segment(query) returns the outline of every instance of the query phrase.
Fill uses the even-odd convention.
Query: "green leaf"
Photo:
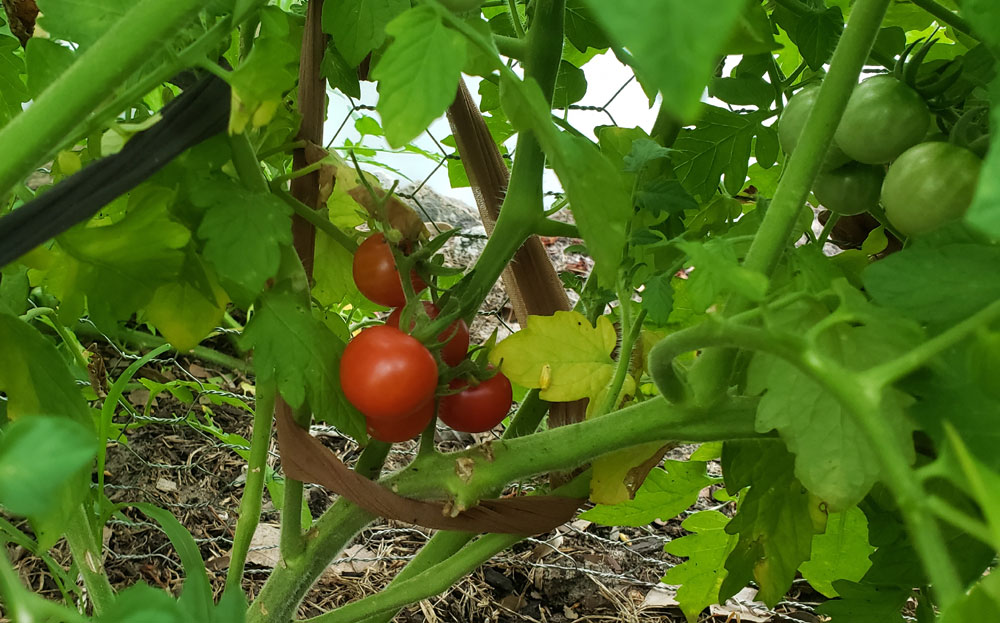
[[[589,48],[602,49],[610,47],[610,42],[599,24],[595,21],[593,13],[586,6],[586,0],[567,0],[565,8],[565,21],[564,28],[567,39],[579,52],[586,52]]]
[[[0,312],[16,316],[23,314],[27,311],[29,304],[28,298],[31,287],[28,276],[28,269],[24,265],[16,264],[11,264],[0,270]]]
[[[357,67],[371,51],[381,46],[385,40],[387,24],[410,7],[410,0],[329,0],[323,5],[322,24],[324,32],[328,33],[342,56],[351,67]]]
[[[276,380],[282,397],[296,410],[307,405],[318,420],[326,422],[357,439],[367,439],[363,416],[347,402],[340,390],[339,361],[344,345],[334,334],[291,294],[273,289],[257,301],[256,312],[247,326],[241,340],[241,347],[254,350],[254,367],[262,383]]]
[[[25,52],[25,61],[27,68],[27,87],[32,98],[37,98],[40,93],[57,78],[73,63],[75,56],[72,50],[51,40],[33,37],[28,42]]]
[[[966,318],[1000,297],[1000,281],[996,278],[1000,267],[1000,247],[968,244],[950,244],[939,247],[913,246],[871,264],[862,274],[865,289],[878,304],[895,309],[907,316],[923,322],[946,324]]]
[[[664,469],[652,469],[633,499],[614,505],[600,505],[581,514],[580,518],[610,526],[642,526],[659,518],[664,520],[677,516],[695,503],[701,490],[720,480],[707,476],[704,462],[668,461],[664,463]]]
[[[302,27],[296,18],[275,7],[263,7],[260,12],[260,34],[247,58],[231,73],[229,79],[232,90],[232,105],[229,128],[231,133],[242,133],[246,127],[258,128],[265,126],[273,119],[285,93],[294,86],[298,76],[299,47],[296,42],[301,40]]]
[[[191,238],[188,229],[170,219],[165,208],[173,201],[173,193],[162,188],[146,185],[132,192],[129,198],[129,210],[124,219],[113,224],[101,227],[76,226],[57,239],[62,250],[45,273],[45,279],[52,291],[61,300],[60,319],[73,322],[82,313],[84,296],[91,317],[99,327],[109,328],[118,320],[125,320],[149,301],[159,286],[176,278],[184,261],[183,249]]]
[[[881,586],[844,581],[837,581],[833,587],[840,593],[841,599],[829,601],[819,606],[817,611],[831,617],[831,623],[903,623],[901,609],[912,593],[912,589],[887,586]]]
[[[587,94],[587,81],[583,70],[564,60],[560,64],[555,85],[552,102],[552,109],[564,109],[579,101]]]
[[[86,47],[95,42],[110,26],[124,15],[135,3],[131,0],[38,0],[37,4],[41,14],[38,19],[38,25],[53,39],[75,42],[82,47]]]
[[[207,210],[196,233],[204,243],[203,256],[216,270],[223,281],[233,281],[248,292],[255,294],[263,289],[265,283],[277,273],[280,263],[281,247],[292,243],[290,209],[281,200],[269,193],[255,193],[236,183],[214,179],[192,200]]]
[[[717,98],[729,104],[737,106],[755,106],[762,109],[766,109],[770,103],[774,101],[775,93],[774,87],[762,78],[758,76],[754,77],[747,76],[743,77],[716,77],[709,83],[709,95]]]
[[[662,107],[684,120],[690,120],[698,110],[700,98],[721,53],[738,23],[745,4],[728,0],[706,0],[699,2],[677,2],[673,0],[621,0],[614,2],[599,0],[585,0],[597,20],[614,42],[632,53],[636,71],[664,95]]]
[[[352,267],[353,255],[329,236],[319,235],[316,240],[315,254],[313,295],[322,306],[340,305],[344,300],[361,303],[366,300],[359,292],[353,278]]]
[[[394,38],[372,71],[372,78],[378,81],[379,100],[376,109],[382,117],[388,143],[396,147],[403,146],[426,129],[432,121],[442,115],[454,99],[466,53],[465,40],[460,34],[445,27],[437,13],[429,6],[419,6],[405,12],[391,22],[385,30]]]
[[[673,298],[674,294],[671,282],[673,275],[667,274],[661,274],[647,280],[642,291],[642,308],[647,311],[647,315],[650,321],[657,325],[664,326],[668,324],[670,314],[673,308]]]
[[[345,94],[359,100],[361,96],[360,83],[358,77],[357,67],[349,64],[330,40],[325,51],[321,64],[321,74],[328,81],[331,88],[339,90]]]
[[[746,178],[753,137],[759,130],[758,116],[754,114],[741,114],[713,106],[706,105],[696,128],[682,131],[674,145],[674,159],[677,175],[689,192],[707,201],[716,193],[720,178],[724,177],[726,190],[733,196],[743,189]]]
[[[129,587],[117,595],[111,606],[96,619],[96,623],[186,623],[190,621],[182,611],[177,601],[164,591],[152,588],[143,582]]]
[[[752,577],[760,588],[759,599],[770,605],[777,603],[789,588],[801,563],[809,559],[813,535],[821,530],[816,527],[809,495],[793,475],[792,458],[779,444],[772,441],[728,442],[723,451],[723,467],[728,493],[733,494],[749,485],[749,491],[743,497],[738,512],[726,527],[726,533],[738,535],[739,540],[726,562],[725,567],[729,572],[720,591],[720,599],[730,597],[740,590]]]
[[[939,619],[940,623],[965,623],[973,621],[995,621],[1000,620],[1000,574],[994,572],[985,576],[977,582],[969,592],[959,598],[959,600],[943,611]]]
[[[826,8],[822,2],[816,3],[800,3],[804,11],[799,14],[780,6],[776,8],[773,15],[776,23],[785,30],[810,68],[815,71],[822,69],[824,64],[828,62],[844,29],[843,15],[839,7]]]
[[[963,0],[961,6],[962,15],[968,20],[973,29],[983,42],[992,47],[995,55],[1000,49],[1000,5],[990,0]]]
[[[77,487],[81,485],[81,470],[90,465],[96,454],[97,442],[93,430],[69,418],[50,416],[22,417],[7,426],[0,441],[0,504],[13,514],[35,518],[55,512],[62,501],[61,490],[66,486]],[[45,456],[39,461],[39,448],[45,448]]]
[[[1000,137],[994,132],[989,150],[983,163],[979,178],[979,182],[973,202],[965,216],[965,221],[994,240],[1000,239]],[[1000,79],[994,79],[990,86],[990,94],[995,102],[1000,102]],[[1000,121],[1000,106],[994,105],[991,115],[992,124],[995,128]],[[1000,50],[1000,37],[997,37],[996,49]]]
[[[738,540],[724,530],[730,518],[717,511],[703,511],[694,514],[683,521],[682,527],[692,534],[669,541],[664,548],[667,553],[690,559],[669,569],[661,581],[668,584],[680,585],[676,598],[689,623],[697,621],[699,615],[706,607],[719,601],[719,592],[726,574],[724,563]]]
[[[662,146],[649,138],[639,138],[634,141],[628,154],[623,158],[624,172],[639,173],[651,162],[658,159],[668,158],[672,150]]]
[[[19,42],[13,37],[0,34],[0,127],[4,126],[12,118],[21,112],[23,103],[29,99],[29,92],[21,78],[21,76],[25,71],[25,61],[16,53],[20,49]]]
[[[858,507],[853,507],[843,512],[830,514],[827,520],[825,533],[817,535],[813,538],[811,559],[800,566],[800,571],[814,589],[829,598],[839,596],[832,584],[836,580],[859,581],[871,566],[869,556],[875,549],[868,542],[868,522],[863,512]]]
[[[184,612],[188,621],[209,621],[214,602],[204,562],[197,544],[188,530],[168,511],[151,504],[139,503],[131,505],[158,523],[171,542],[181,561],[185,574],[185,579],[182,593],[179,599],[179,604]]]
[[[777,429],[791,452],[795,454],[795,474],[810,491],[825,501],[833,511],[845,510],[860,501],[882,475],[877,449],[851,415],[816,382],[789,363],[771,355],[759,354],[754,357],[748,377],[748,393],[765,392],[758,407],[756,429],[762,432]],[[859,370],[892,358],[902,350],[887,337],[880,326],[839,326],[828,329],[821,342],[821,350],[812,356],[829,356],[847,367]],[[912,453],[911,427],[903,413],[900,393],[890,389],[883,396],[882,415],[893,431],[901,451]]]
[[[762,301],[768,289],[768,277],[740,265],[732,245],[722,239],[713,239],[704,244],[691,241],[678,241],[677,246],[690,256],[695,269],[688,278],[691,301],[696,311],[702,312],[718,301],[721,296],[731,293],[736,293],[752,301]]]

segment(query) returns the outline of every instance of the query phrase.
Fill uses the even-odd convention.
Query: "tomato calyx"
[[[436,337],[433,344],[428,345],[430,349],[439,351],[442,359],[449,367],[458,366],[465,358],[469,345],[469,330],[465,320],[460,318],[455,320]],[[414,328],[438,317],[440,310],[435,304],[422,300],[420,308],[416,308],[412,313],[407,314],[408,309],[401,307],[396,309],[386,318],[385,325],[400,328],[402,319],[408,317],[408,329],[400,329],[412,335]]]

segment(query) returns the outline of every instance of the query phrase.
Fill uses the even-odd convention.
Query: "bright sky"
[[[628,82],[633,73],[608,52],[592,59],[584,68],[588,83],[587,95],[577,104],[588,106],[607,106],[607,111],[618,125],[624,127],[639,126],[650,132],[655,117],[656,107],[650,109],[647,97],[635,80]],[[415,181],[423,180],[437,164],[419,154],[383,152],[377,155],[379,160]],[[328,119],[324,134],[329,142],[351,110],[351,103],[343,94],[331,92]],[[570,110],[568,120],[576,128],[593,138],[595,126],[613,124],[607,113],[595,111]],[[443,166],[430,178],[429,186],[443,195],[454,197],[474,206],[474,199],[470,188],[451,188],[446,170]],[[343,146],[346,139],[356,143],[361,138],[354,126],[354,120],[364,115],[378,115],[373,111],[354,111],[352,120],[347,122],[334,141],[334,146]],[[438,142],[451,134],[447,119],[441,118],[431,125],[429,132]],[[373,106],[378,99],[373,83],[361,82],[362,104]],[[434,141],[426,132],[413,143],[430,152],[440,152]],[[379,137],[365,137],[365,147],[387,148],[387,144]],[[557,179],[551,171],[546,171],[546,190],[555,190],[559,188]],[[474,98],[478,100],[478,78],[464,77]],[[401,177],[391,171],[379,171],[392,178]]]

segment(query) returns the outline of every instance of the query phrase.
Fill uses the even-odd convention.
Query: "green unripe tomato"
[[[960,219],[971,204],[978,182],[981,165],[980,158],[967,149],[946,142],[929,142],[920,144],[907,150],[890,165],[882,186],[881,199],[890,223],[903,234],[910,236],[928,233],[951,221]]]
[[[794,151],[806,121],[818,97],[820,86],[810,86],[802,89],[791,97],[778,120],[777,127],[780,146],[786,154],[790,154]],[[847,163],[851,160],[834,141],[831,145],[822,165],[822,170],[832,170]]]
[[[852,162],[829,172],[821,173],[815,180],[812,191],[821,204],[831,212],[842,215],[856,215],[870,210],[877,205],[885,173],[883,167]]]
[[[928,107],[918,93],[890,75],[878,75],[867,79],[857,86],[851,95],[835,134],[836,142],[850,158],[866,164],[883,164],[891,161],[911,147],[921,142],[927,134],[931,119]]]

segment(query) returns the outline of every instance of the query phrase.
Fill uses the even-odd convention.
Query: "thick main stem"
[[[101,542],[95,539],[88,512],[81,503],[74,511],[65,528],[65,536],[71,552],[83,579],[93,606],[94,614],[99,614],[113,602],[114,594],[104,569],[102,559]]]
[[[205,3],[199,0],[177,0],[170,2],[155,0],[142,0],[134,5],[116,22],[110,25],[104,35],[82,53],[66,71],[33,101],[30,107],[12,119],[0,132],[0,183],[0,196],[6,195],[9,190],[39,164],[54,144],[64,139],[86,115],[98,107],[111,91],[143,64],[193,18]]]

